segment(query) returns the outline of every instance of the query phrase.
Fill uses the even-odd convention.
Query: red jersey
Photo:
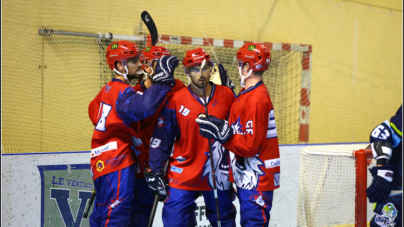
[[[132,129],[128,126],[131,122],[141,120],[153,114],[164,99],[166,93],[172,90],[167,85],[155,86],[146,93],[136,93],[132,87],[120,80],[114,78],[102,88],[95,98],[90,102],[88,111],[90,119],[95,127],[91,143],[91,167],[93,180],[101,176],[127,167],[135,163],[136,159],[134,153],[138,153],[145,150],[145,143],[137,139],[140,136]],[[142,105],[146,103],[149,105]]]
[[[164,108],[160,113],[157,125],[154,131],[150,149],[149,165],[154,173],[160,171],[165,161],[170,157],[171,151],[169,147],[174,143],[173,153],[169,161],[170,163],[167,173],[169,181],[169,186],[178,189],[200,191],[212,190],[213,186],[212,180],[208,139],[202,137],[199,133],[199,126],[195,121],[199,114],[205,113],[205,108],[202,100],[192,91],[191,85],[174,93],[168,100]],[[227,87],[210,83],[212,87],[207,106],[209,114],[222,119],[228,119],[231,106],[235,98],[231,90]],[[222,190],[228,190],[230,185],[229,178],[229,161],[228,150],[224,149],[221,144],[212,140],[213,155],[215,166],[217,187]]]
[[[279,148],[273,107],[266,87],[261,80],[254,86],[246,90],[242,89],[239,95],[236,99],[231,109],[229,120],[229,124],[233,130],[233,136],[223,146],[230,151],[231,167],[230,181],[235,183],[238,187],[249,190],[264,191],[273,190],[279,188],[280,170],[280,163]]]
[[[132,123],[131,127],[137,132],[141,139],[146,145],[146,149],[137,156],[139,163],[139,171],[136,177],[144,179],[144,170],[150,165],[148,164],[149,158],[149,147],[151,138],[153,134],[154,128],[155,128],[159,113],[164,106],[165,102],[163,102],[158,109],[154,115],[143,120]],[[182,81],[178,79],[175,79],[175,86],[171,88],[173,92],[168,92],[165,96],[169,97],[175,92],[185,87]],[[134,86],[135,91],[142,92],[146,91],[147,88],[144,85],[144,81]]]

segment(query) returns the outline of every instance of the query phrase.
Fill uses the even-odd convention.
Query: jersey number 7
[[[101,113],[101,117],[100,117],[96,126],[95,129],[99,131],[106,131],[105,124],[106,126],[106,119],[108,116],[112,108],[112,106],[105,103],[101,103],[100,108]]]

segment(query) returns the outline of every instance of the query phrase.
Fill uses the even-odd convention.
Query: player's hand
[[[228,124],[228,122],[224,120],[219,119],[214,116],[208,116],[208,117],[204,114],[199,114],[198,119],[197,117],[196,121],[199,125],[199,131],[200,135],[206,138],[210,139],[214,139],[223,144],[227,142],[230,138],[232,135],[232,131]]]
[[[157,63],[155,70],[155,73],[153,77],[153,83],[156,84],[167,84],[171,86],[175,85],[174,72],[175,68],[178,66],[179,62],[178,58],[172,55],[168,55],[170,56],[165,56],[161,57]]]
[[[150,167],[149,167],[145,169],[144,174],[149,189],[152,193],[153,194],[158,193],[159,201],[164,201],[167,197],[167,188],[168,186],[166,181],[164,178],[164,174],[162,171],[155,173],[151,171]]]
[[[367,188],[366,192],[369,199],[369,202],[373,203],[381,201],[387,199],[391,191],[391,185],[393,174],[393,169],[391,165],[387,165],[383,166],[380,166],[374,167],[371,169],[369,169],[373,177],[373,179],[371,185]]]
[[[221,84],[224,86],[226,86],[233,90],[235,89],[235,87],[232,81],[231,81],[227,72],[221,62],[220,64],[219,62],[218,67],[221,80]]]

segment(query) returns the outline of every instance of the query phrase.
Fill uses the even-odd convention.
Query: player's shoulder
[[[221,95],[230,96],[230,97],[234,97],[234,93],[233,92],[229,87],[222,85],[215,84],[216,90],[215,92],[217,92]]]

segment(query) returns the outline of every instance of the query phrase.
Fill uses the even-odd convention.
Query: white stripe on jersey
[[[276,138],[277,137],[277,133],[275,121],[274,110],[272,109],[269,114],[269,119],[268,123],[267,136],[266,138],[268,139],[272,138]]]

